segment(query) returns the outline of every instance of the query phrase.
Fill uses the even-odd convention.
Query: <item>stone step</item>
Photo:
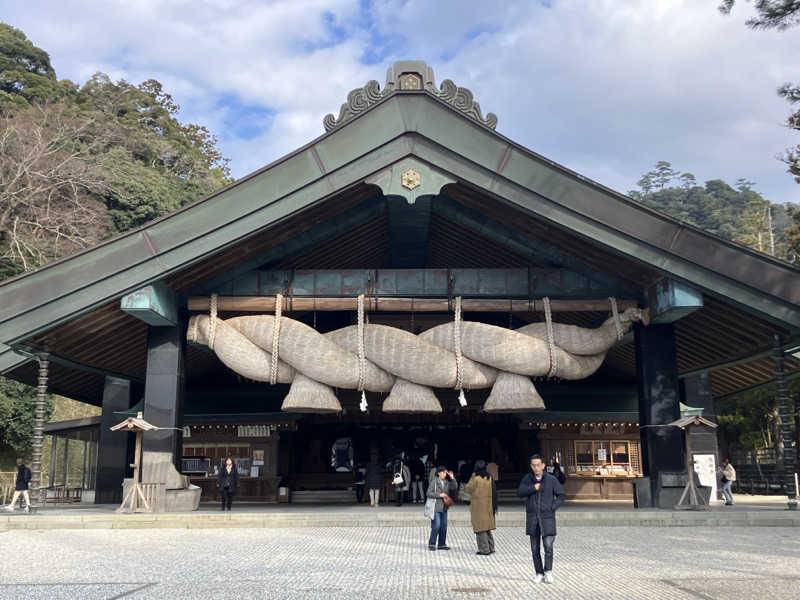
[[[296,504],[355,504],[354,492],[347,490],[297,490],[290,493],[290,502]]]

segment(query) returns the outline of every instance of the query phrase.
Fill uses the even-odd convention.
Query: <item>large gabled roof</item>
[[[103,305],[149,283],[176,275],[262,232],[269,231],[296,214],[353,190],[358,195],[366,182],[386,188],[401,164],[417,164],[438,182],[454,182],[460,190],[475,190],[503,205],[525,213],[635,263],[696,286],[792,333],[800,329],[800,271],[791,265],[731,243],[651,209],[520,146],[492,129],[497,118],[484,118],[469,92],[450,83],[437,90],[433,85],[433,74],[425,64],[409,60],[390,69],[388,86],[381,93],[374,82],[352,92],[337,119],[326,117],[327,133],[303,147],[210,196],[139,228],[75,255],[0,284],[0,344],[16,344]],[[0,354],[0,372],[19,364],[20,358],[8,351]],[[408,77],[418,74],[417,89]]]

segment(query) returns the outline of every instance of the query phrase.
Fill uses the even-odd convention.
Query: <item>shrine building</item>
[[[384,466],[398,457],[424,471],[439,463],[467,474],[477,458],[498,464],[500,493],[510,500],[533,452],[562,465],[568,498],[630,500],[640,506],[669,506],[686,463],[681,429],[665,426],[691,407],[713,422],[715,401],[775,381],[784,397],[787,379],[800,375],[800,270],[795,266],[718,237],[652,209],[529,150],[497,132],[498,117],[479,106],[471,92],[447,79],[437,86],[432,68],[421,61],[400,61],[389,67],[384,85],[373,80],[351,92],[337,114],[324,117],[322,136],[229,186],[142,227],[0,284],[0,374],[102,408],[101,416],[38,426],[33,478],[53,487],[70,485],[53,470],[70,439],[83,445],[85,460],[78,487],[97,503],[121,502],[123,478],[130,477],[133,436],[109,428],[137,412],[160,429],[143,432],[142,480],[165,485],[168,510],[183,510],[216,497],[214,470],[230,455],[242,474],[238,501],[354,502],[354,469],[375,458]],[[716,432],[693,433],[692,452],[719,460]],[[39,472],[42,428],[54,440],[50,474]],[[785,491],[793,496],[793,449],[786,447]],[[388,468],[383,493],[392,493]]]

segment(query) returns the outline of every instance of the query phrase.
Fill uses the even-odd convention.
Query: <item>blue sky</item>
[[[498,131],[519,143],[605,185],[626,193],[657,160],[669,160],[677,170],[693,172],[698,180],[747,178],[771,200],[800,202],[800,189],[775,156],[800,138],[782,125],[791,107],[774,92],[783,82],[800,82],[800,30],[753,32],[743,25],[753,8],[741,0],[729,18],[717,13],[718,0],[592,0],[509,1],[495,5],[477,1],[359,0],[258,1],[254,0],[59,0],[3,3],[2,18],[48,52],[59,77],[82,83],[98,70],[137,83],[154,76],[182,107],[181,119],[206,125],[215,133],[236,177],[249,173],[323,134],[322,117],[337,112],[349,91],[374,78],[383,85],[386,69],[396,59],[423,59],[434,68],[437,84],[447,77],[471,90],[484,111],[499,115]]]

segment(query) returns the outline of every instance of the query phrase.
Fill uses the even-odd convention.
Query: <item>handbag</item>
[[[436,499],[434,498],[427,498],[424,508],[424,516],[431,520],[435,519],[435,515]]]
[[[402,474],[403,467],[403,463],[401,461],[399,472],[396,472],[393,477],[392,484],[396,486],[401,485],[405,482],[404,481]]]
[[[441,499],[442,499],[444,507],[448,508],[453,505],[454,501],[453,500],[449,495],[445,494]]]

